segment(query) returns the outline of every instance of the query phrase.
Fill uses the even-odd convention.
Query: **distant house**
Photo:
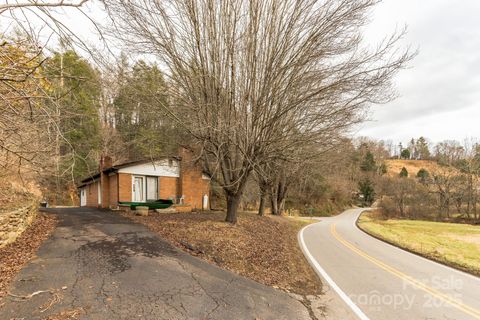
[[[110,157],[104,157],[100,162],[98,173],[83,180],[79,186],[81,206],[107,208],[117,207],[120,202],[147,202],[159,199],[171,199],[174,203],[188,205],[193,209],[209,209],[210,178],[202,172],[201,168],[194,164],[184,150],[181,157],[173,157],[154,160],[145,160],[113,165]]]

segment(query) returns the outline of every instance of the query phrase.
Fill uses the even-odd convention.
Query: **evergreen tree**
[[[403,149],[401,152],[401,158],[404,159],[410,159],[411,154],[409,149]]]
[[[67,189],[76,194],[75,183],[80,179],[97,170],[97,160],[100,143],[99,103],[101,92],[101,86],[99,74],[87,61],[79,56],[76,52],[70,50],[57,53],[45,64],[44,71],[51,91],[51,95],[55,97],[55,103],[50,105],[52,116],[60,130],[56,143],[57,148],[55,160],[56,164],[56,202],[65,201],[59,195],[64,194]]]
[[[366,178],[360,181],[359,181],[358,185],[360,194],[362,195],[363,201],[366,205],[370,205],[373,203],[375,196],[375,192],[373,182],[368,178]]]
[[[128,67],[124,65],[123,67],[118,94],[114,100],[115,120],[116,128],[126,144],[127,148],[128,158],[132,160],[147,157],[155,157],[162,153],[169,153],[172,142],[179,135],[175,132],[176,128],[168,119],[165,109],[168,103],[167,90],[167,85],[161,72],[156,65],[150,65],[143,61],[139,61],[128,71],[123,70]]]
[[[367,151],[362,162],[360,166],[361,170],[367,172],[372,172],[376,171],[376,165],[375,161],[374,156],[368,149]]]
[[[423,137],[419,137],[416,142],[415,147],[417,154],[417,158],[420,159],[429,159],[430,157],[430,152],[428,144],[425,138]]]
[[[419,178],[419,179],[422,184],[426,184],[430,176],[429,172],[426,169],[422,168],[417,172],[417,178]]]
[[[408,177],[409,174],[408,173],[407,169],[404,167],[403,167],[400,172],[399,175],[399,176],[403,178],[404,177]]]

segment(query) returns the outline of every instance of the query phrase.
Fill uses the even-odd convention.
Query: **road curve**
[[[335,217],[323,218],[317,223],[306,226],[299,234],[300,244],[307,258],[320,275],[340,296],[359,319],[450,319],[480,319],[480,278],[464,273],[402,250],[372,237],[360,230],[355,223],[358,217],[364,209],[350,209]]]

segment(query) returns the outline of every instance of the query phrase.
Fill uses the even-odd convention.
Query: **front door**
[[[133,190],[133,201],[136,202],[144,202],[144,177],[134,177]]]
[[[86,206],[86,189],[84,186],[82,189],[81,187],[80,198],[80,205],[82,206]]]

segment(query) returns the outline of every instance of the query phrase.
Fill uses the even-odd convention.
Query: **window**
[[[136,202],[143,202],[144,200],[144,186],[143,188],[144,182],[144,177],[135,176],[134,178],[133,187],[133,201]]]
[[[148,201],[154,201],[158,199],[158,177],[147,177],[146,194],[147,192],[146,199]]]

